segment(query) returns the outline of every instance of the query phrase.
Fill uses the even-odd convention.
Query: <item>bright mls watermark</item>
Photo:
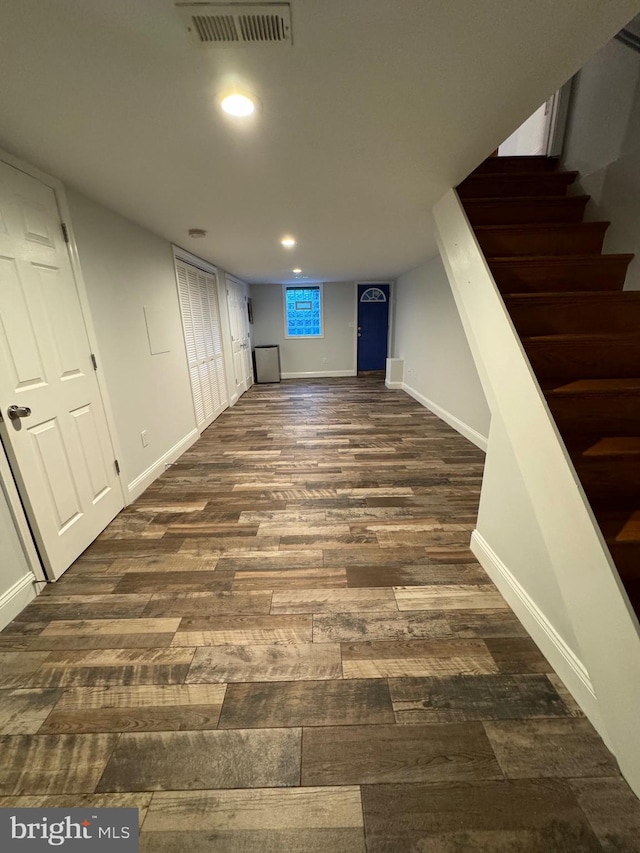
[[[10,853],[37,853],[58,849],[72,853],[94,853],[138,853],[138,810],[134,808],[100,808],[96,809],[78,808],[65,809],[59,808],[0,808],[0,850]]]

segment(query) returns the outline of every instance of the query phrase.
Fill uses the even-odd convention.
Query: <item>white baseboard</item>
[[[491,579],[495,584],[514,612],[594,726],[606,740],[606,733],[601,721],[597,700],[587,669],[567,644],[527,592],[481,534],[475,529],[471,537],[470,548]]]
[[[400,387],[412,397],[448,424],[454,429],[485,452],[487,451],[488,442],[487,438],[433,401],[421,394],[410,386],[405,382],[398,386],[395,385],[387,387]]]
[[[128,485],[128,503],[135,501],[146,489],[146,488],[166,470],[166,466],[172,463],[177,459],[192,445],[197,441],[200,436],[198,430],[194,429],[184,437],[130,483]]]
[[[0,596],[0,630],[4,629],[37,595],[35,584],[37,580],[33,574],[29,572],[14,584]]]
[[[315,371],[307,372],[289,372],[281,374],[281,379],[296,379],[319,378],[351,377],[357,375],[357,371],[353,368],[348,370]]]
[[[401,381],[393,381],[385,380],[385,386],[389,389],[395,390],[393,389],[403,390],[404,383]]]

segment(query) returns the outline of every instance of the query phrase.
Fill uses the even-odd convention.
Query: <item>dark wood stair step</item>
[[[474,227],[474,232],[482,250],[490,264],[492,257],[502,257],[514,255],[534,256],[598,254],[601,250],[608,222],[579,222],[577,223],[542,223],[507,225],[479,225]]]
[[[524,156],[503,156],[489,157],[478,166],[472,174],[520,173],[535,173],[556,171],[560,158],[537,155],[526,155]]]
[[[640,436],[606,436],[587,446],[567,445],[575,467],[588,498],[601,504],[604,500],[619,501],[635,500],[640,506]]]
[[[640,334],[617,333],[615,334],[566,334],[523,337],[522,341],[536,376],[545,383],[549,380],[568,382],[572,380],[602,378],[636,378],[640,362]]]
[[[594,508],[597,519],[623,583],[634,582],[634,586],[640,579],[640,504],[631,505],[602,509]]]
[[[625,542],[611,541],[607,540],[607,544],[619,574],[625,587],[629,581],[633,581],[635,586],[640,579],[640,542]],[[638,596],[635,595],[636,603],[635,609],[637,610],[637,602]]]
[[[518,223],[580,222],[583,218],[586,204],[590,197],[586,195],[566,196],[551,196],[504,198],[470,198],[464,200],[463,205],[471,225]]]
[[[527,336],[569,333],[640,331],[640,291],[574,291],[576,292],[509,294],[503,298],[519,334]]]
[[[622,290],[628,266],[634,256],[630,254],[596,254],[598,255],[537,256],[491,257],[488,262],[497,285],[503,293],[564,291],[607,290]]]
[[[514,172],[505,174],[485,173],[472,173],[456,188],[460,199],[503,197],[564,195],[569,187],[575,180],[578,173],[574,171],[544,171],[539,173],[522,172]]]
[[[612,434],[619,435],[638,435],[640,431],[640,376],[635,378],[591,379],[584,379],[545,390],[545,397],[559,430],[563,436]],[[640,364],[637,371],[640,375]]]

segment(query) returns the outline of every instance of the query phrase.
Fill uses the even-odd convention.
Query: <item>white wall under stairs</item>
[[[636,793],[640,795],[640,741],[636,735],[640,701],[640,636],[638,623],[518,337],[455,191],[451,189],[434,208],[439,248],[468,342],[492,414],[478,522],[472,537],[472,549],[617,758],[622,772]]]

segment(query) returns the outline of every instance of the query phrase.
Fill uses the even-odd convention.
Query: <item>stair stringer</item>
[[[637,722],[640,709],[640,627],[594,516],[496,284],[457,195],[452,188],[434,207],[437,242],[462,322],[492,414],[502,424],[514,454],[531,507],[530,527],[536,528],[546,550],[548,568],[561,597],[578,648],[573,650],[578,661],[574,678],[565,682],[615,755],[630,786],[640,796],[640,740],[637,736]],[[475,530],[472,541],[477,556],[512,604],[516,598],[488,555],[493,546],[477,547],[483,536]],[[541,630],[523,612],[526,608],[514,606],[529,631],[562,675],[568,670],[560,655],[549,654],[550,645]],[[502,430],[491,430],[487,452],[487,468],[499,450],[494,439]],[[492,512],[483,482],[479,516]],[[507,573],[529,594],[516,566],[506,565]],[[551,624],[543,608],[537,608],[544,620]]]

